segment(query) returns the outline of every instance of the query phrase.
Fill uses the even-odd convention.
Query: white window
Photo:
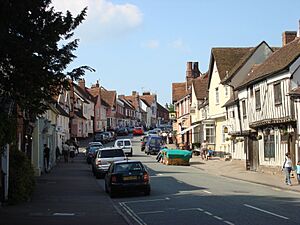
[[[214,144],[215,142],[215,126],[212,124],[206,124],[205,127],[205,140],[210,144]]]
[[[215,99],[216,97],[215,101],[216,99],[216,104],[219,104],[219,88],[216,88],[215,91]]]

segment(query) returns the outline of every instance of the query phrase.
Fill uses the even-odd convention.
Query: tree
[[[168,106],[167,104],[166,106],[170,113],[171,112],[175,112],[175,109],[173,104],[171,102]]]
[[[51,5],[51,0],[1,0],[0,5],[0,41],[1,45],[0,52],[0,96],[10,99],[18,105],[21,109],[26,111],[33,115],[41,114],[48,108],[47,103],[51,102],[52,98],[60,93],[61,89],[68,89],[70,84],[69,80],[78,80],[88,70],[93,71],[93,69],[87,66],[83,66],[70,71],[66,71],[67,66],[77,57],[72,53],[77,49],[79,40],[73,38],[74,30],[81,24],[85,17],[87,12],[87,8],[83,9],[80,14],[74,17],[68,10],[65,14],[56,11]]]

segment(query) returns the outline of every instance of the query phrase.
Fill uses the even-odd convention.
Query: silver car
[[[95,158],[92,163],[92,169],[93,173],[96,177],[98,179],[105,176],[111,163],[115,162],[116,161],[125,160],[127,159],[122,149],[123,148],[110,147],[109,148],[105,148],[99,149]]]

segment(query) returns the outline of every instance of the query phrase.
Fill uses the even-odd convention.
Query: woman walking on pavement
[[[291,182],[290,174],[292,170],[292,161],[289,153],[286,153],[286,155],[285,160],[283,165],[283,169],[285,173],[285,182],[286,184],[291,186],[292,185]]]

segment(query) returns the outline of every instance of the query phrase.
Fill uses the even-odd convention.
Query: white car
[[[125,154],[129,156],[132,156],[133,154],[132,144],[130,139],[119,139],[115,141],[115,145],[113,146],[117,147],[122,148]]]

